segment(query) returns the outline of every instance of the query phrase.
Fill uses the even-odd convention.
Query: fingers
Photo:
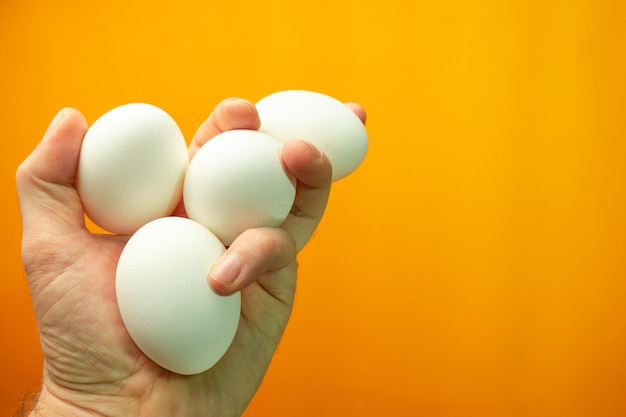
[[[228,98],[218,104],[205,122],[199,127],[190,144],[189,151],[190,160],[194,156],[198,149],[210,139],[218,134],[228,130],[241,129],[258,129],[260,126],[260,120],[254,104],[247,100],[239,98]]]
[[[245,231],[238,237],[216,263],[210,273],[209,280],[215,291],[221,294],[229,294],[240,290],[246,287],[258,278],[286,267],[295,263],[296,248],[293,238],[281,228],[257,228]],[[276,292],[268,289],[272,293]]]
[[[332,168],[330,162],[324,153],[306,141],[298,140],[287,141],[283,146],[281,154],[284,166],[297,180],[296,195],[294,203],[290,213],[282,225],[284,229],[294,237],[298,252],[307,243],[323,216],[330,192],[332,175]]]
[[[241,129],[252,129],[257,130],[260,126],[260,120],[255,106],[250,101],[239,98],[227,98],[219,103],[204,122],[200,126],[193,137],[189,147],[189,159],[191,160],[199,149],[203,145],[215,136],[228,130]],[[178,205],[174,210],[172,215],[177,216],[186,216],[186,212],[182,198]]]
[[[200,147],[210,139],[218,134],[228,130],[239,129],[258,129],[261,124],[256,108],[252,102],[241,98],[228,98],[219,103],[207,119],[199,128],[190,143],[189,152],[190,160]],[[345,103],[360,119],[364,124],[366,120],[366,113],[363,107],[356,103]]]
[[[241,290],[257,280],[265,287],[272,294],[278,294],[281,283],[267,278],[282,269],[293,265],[295,273],[296,254],[309,240],[322,218],[327,204],[331,186],[332,170],[330,162],[324,153],[306,141],[293,139],[282,146],[281,156],[284,166],[297,180],[296,196],[291,212],[280,228],[267,228],[249,229],[237,238],[222,257],[215,264],[210,274],[209,281],[217,293],[228,294]],[[257,129],[261,125],[253,104],[242,99],[228,99],[219,104],[211,115],[198,131],[190,147],[190,157],[212,137],[224,131],[238,128]],[[366,112],[358,103],[345,103],[365,124]]]
[[[296,242],[296,247],[298,251],[307,243],[321,220],[327,204],[331,186],[332,176],[332,170],[331,163],[325,155],[312,145],[302,140],[292,140],[283,145],[282,154],[283,162],[287,170],[297,178],[296,198],[290,214],[282,225],[283,228],[293,235]],[[356,115],[364,124],[366,120],[366,113],[363,107],[356,103],[345,103]]]
[[[211,271],[209,279],[214,290],[221,294],[229,294],[247,287],[258,278],[267,291],[279,298],[286,300],[293,295],[293,290],[281,290],[294,287],[270,278],[273,273],[290,266],[294,267],[295,273],[296,254],[309,239],[323,215],[330,190],[332,171],[328,158],[316,148],[304,141],[294,140],[284,144],[281,155],[286,169],[297,178],[296,198],[291,211],[281,228],[262,227],[248,230],[242,233],[216,263]]]
[[[42,140],[28,158],[23,162],[18,170],[18,179],[25,179],[30,176],[47,182],[68,185],[73,185],[82,139],[87,129],[87,123],[81,113],[71,108],[65,108],[60,111],[51,122]]]
[[[73,227],[84,225],[83,209],[78,196],[74,188],[75,177],[82,140],[87,128],[87,123],[81,113],[74,109],[65,108],[55,117],[42,140],[33,151],[18,168],[16,175],[16,180],[23,220],[24,233],[28,232],[31,227],[43,234],[47,231],[54,233],[59,232],[58,228]]]

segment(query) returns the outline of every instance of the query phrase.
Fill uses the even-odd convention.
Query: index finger
[[[260,120],[254,104],[247,100],[240,98],[227,98],[219,103],[204,122],[199,127],[192,140],[189,147],[189,158],[191,159],[200,148],[204,144],[213,137],[228,130],[241,129],[252,129],[257,130],[260,126]]]
[[[188,151],[190,161],[200,148],[213,137],[228,130],[239,129],[252,129],[257,130],[260,126],[260,121],[256,108],[250,101],[240,98],[226,98],[219,103],[204,122],[200,126],[196,132],[190,143]],[[183,198],[171,215],[177,216],[186,216],[186,212]]]

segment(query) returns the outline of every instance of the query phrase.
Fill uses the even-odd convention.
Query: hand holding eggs
[[[241,233],[250,228],[280,226],[289,214],[296,197],[296,179],[284,168],[281,157],[282,144],[289,139],[304,139],[325,152],[333,166],[333,180],[345,177],[361,163],[367,150],[367,135],[363,125],[354,113],[335,99],[317,93],[301,91],[286,91],[268,96],[257,104],[261,125],[261,130],[230,130],[215,136],[200,148],[190,163],[184,138],[172,118],[163,111],[149,104],[135,103],[116,108],[99,118],[89,129],[84,139],[77,172],[77,190],[82,200],[86,214],[98,225],[114,233],[131,235],[118,261],[115,286],[120,314],[130,336],[146,355],[165,369],[187,375],[200,373],[212,367],[227,350],[236,334],[240,316],[241,294],[218,295],[208,283],[208,274],[216,260]],[[182,198],[188,218],[169,217]]]

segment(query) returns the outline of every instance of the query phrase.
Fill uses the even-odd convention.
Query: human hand
[[[234,242],[213,269],[209,281],[216,291],[223,294],[242,291],[242,310],[238,331],[229,350],[215,366],[202,374],[185,376],[172,373],[156,365],[137,348],[123,326],[116,303],[114,283],[117,261],[129,236],[93,234],[86,228],[83,208],[75,187],[75,176],[81,142],[87,128],[86,120],[76,109],[64,109],[51,124],[42,141],[18,169],[16,176],[23,222],[22,255],[38,323],[44,360],[44,373],[41,391],[32,415],[51,416],[101,415],[106,416],[233,416],[241,414],[258,388],[290,315],[294,299],[296,276],[296,255],[309,239],[323,215],[330,189],[331,167],[325,156],[305,142],[295,140],[285,144],[281,155],[285,167],[298,179],[296,199],[290,215],[280,228],[260,228],[247,230]],[[260,123],[254,106],[242,99],[229,99],[220,103],[194,136],[189,149],[190,157],[209,139],[222,131],[240,128],[257,129]],[[361,106],[350,105],[364,122],[365,117]],[[184,215],[184,208],[180,206],[176,215]]]

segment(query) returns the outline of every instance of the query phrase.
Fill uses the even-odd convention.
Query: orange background
[[[146,101],[164,108],[177,120],[188,138],[220,99],[234,95],[256,100],[271,92],[291,88],[311,89],[365,105],[369,115],[370,152],[358,172],[334,185],[327,213],[312,243],[302,252],[299,288],[294,314],[264,383],[245,417],[274,416],[626,416],[626,23],[626,3],[620,0],[398,1],[161,1],[98,0],[4,1],[0,4],[0,175],[2,198],[2,231],[0,311],[0,414],[11,414],[24,394],[37,388],[42,363],[34,316],[20,260],[20,225],[13,171],[39,140],[53,115],[64,105],[79,108],[91,123],[108,109],[130,101]]]

